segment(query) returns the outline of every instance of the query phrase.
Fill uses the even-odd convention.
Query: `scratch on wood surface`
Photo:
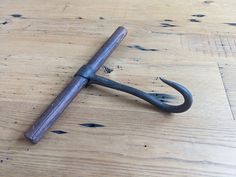
[[[57,134],[66,134],[67,132],[60,130],[53,130],[50,132]]]
[[[194,14],[191,16],[196,17],[198,17],[201,18],[206,16],[203,14]]]
[[[62,12],[66,12],[65,11],[69,6],[70,3],[68,1],[66,4],[65,2],[64,8],[63,6]]]
[[[104,125],[95,123],[81,123],[83,124],[79,124],[82,126],[92,128],[104,127]]]
[[[143,51],[160,51],[158,49],[150,48],[144,48],[143,46],[137,45],[129,45],[126,47],[131,48],[132,48]]]
[[[186,163],[190,163],[203,164],[207,164],[217,166],[223,166],[229,168],[235,168],[236,166],[234,165],[229,165],[224,163],[220,163],[206,160],[190,160],[178,158],[168,157],[158,157],[155,159],[169,160],[173,161],[177,161]]]
[[[113,72],[113,69],[110,67],[104,65],[103,67],[104,71],[104,72],[109,74],[109,73]]]
[[[233,112],[232,108],[231,99],[230,99],[228,91],[228,85],[227,81],[224,77],[225,73],[226,72],[224,68],[226,66],[222,67],[224,66],[220,66],[219,62],[218,64],[218,67],[221,77],[225,92],[228,102],[230,109],[232,115],[234,120],[235,120],[234,110]]]
[[[149,94],[154,96],[159,100],[162,102],[166,103],[170,103],[172,99],[173,100],[177,98],[176,97],[172,95],[162,93],[154,92],[150,92]]]
[[[236,28],[236,23],[223,23],[231,26],[235,26]]]
[[[200,20],[194,19],[189,19],[190,22],[202,22]]]
[[[188,34],[186,35],[182,35],[181,38],[181,46],[191,51],[200,52],[204,54],[209,54],[213,56],[223,57],[227,58],[228,57],[235,57],[236,51],[235,36],[233,35],[213,34],[209,35],[210,34]]]
[[[188,33],[169,32],[165,32],[150,30],[151,33],[162,37],[174,36],[179,38],[179,46],[182,48],[192,52],[201,53],[205,55],[216,56],[220,58],[224,57],[228,58],[229,57],[235,57],[236,55],[236,38],[234,34],[226,33],[218,33],[208,34]]]
[[[20,14],[13,14],[10,16],[17,18],[21,18],[23,16]]]
[[[209,4],[214,3],[214,1],[210,0],[205,0],[204,2],[205,4]]]
[[[160,23],[161,25],[161,27],[176,27],[178,26],[173,24],[167,23]]]
[[[5,21],[0,24],[5,25],[9,22]]]

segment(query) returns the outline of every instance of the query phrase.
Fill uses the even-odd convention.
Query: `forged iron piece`
[[[154,95],[149,93],[144,92],[135,88],[119,83],[103,77],[96,75],[96,73],[98,70],[104,63],[110,55],[121,42],[127,34],[127,30],[121,26],[116,29],[116,30],[111,36],[98,51],[90,60],[87,64],[81,67],[75,75],[73,79],[55,99],[48,107],[35,123],[33,124],[25,134],[26,139],[33,143],[37,143],[43,136],[47,131],[60,116],[62,113],[71,102],[81,90],[83,88],[92,84],[95,84],[114,89],[128,93],[138,97],[148,102],[162,110],[166,112],[175,113],[179,113],[183,112],[187,110],[191,107],[193,99],[191,93],[184,87],[177,83],[160,78],[163,82],[177,90],[182,95],[184,99],[184,103],[180,105],[170,105],[163,102]]]

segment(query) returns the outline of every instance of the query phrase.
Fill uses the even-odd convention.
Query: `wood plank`
[[[0,176],[46,176],[158,176],[172,176],[179,177],[186,176],[227,177],[236,176],[236,137],[235,128],[236,100],[234,76],[235,72],[236,41],[235,24],[236,13],[235,11],[236,1],[230,0],[226,3],[222,0],[206,1],[171,0],[163,1],[150,0],[146,2],[139,0],[133,1],[125,0],[115,1],[109,0],[99,1],[89,0],[85,1],[69,0],[31,1],[33,0],[18,1],[2,0],[0,4],[0,146]],[[24,140],[23,134],[68,82],[80,66],[86,63],[118,25],[124,25],[129,31],[128,35],[119,47],[104,65],[113,69],[109,74],[102,67],[97,73],[101,75],[131,85],[150,92],[177,94],[171,89],[156,78],[161,77],[178,82],[190,89],[194,97],[194,104],[188,112],[181,114],[164,114],[147,103],[132,96],[97,86],[92,86],[82,91],[64,113],[61,118],[50,130],[39,144],[33,145]],[[174,105],[182,100],[178,95],[173,99],[168,100]],[[102,127],[85,127],[80,124],[95,123]]]

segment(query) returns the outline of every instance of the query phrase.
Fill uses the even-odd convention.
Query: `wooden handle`
[[[45,111],[39,118],[30,128],[25,134],[25,137],[33,143],[37,143],[60,116],[62,113],[66,108],[72,101],[84,86],[88,83],[88,79],[85,78],[78,75],[75,75],[74,79],[67,85],[64,89],[48,107]],[[91,68],[91,72],[95,73],[104,63],[106,60],[127,34],[127,30],[123,27],[118,27],[117,29],[112,35],[98,51],[92,58],[87,65]]]

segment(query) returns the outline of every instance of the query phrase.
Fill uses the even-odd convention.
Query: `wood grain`
[[[0,176],[18,177],[29,176],[35,177],[40,176],[50,177],[55,176],[144,176],[170,176],[179,177],[186,176],[227,177],[236,176],[236,124],[235,119],[236,111],[235,74],[236,40],[235,11],[236,1],[232,0],[225,1],[221,0],[207,1],[200,0],[192,1],[184,0],[180,1],[174,0],[158,1],[154,0],[144,1],[139,0],[133,1],[125,0],[115,1],[109,0],[99,1],[89,0],[85,1],[73,0],[66,0],[35,1],[31,0],[19,1],[2,0],[0,4],[0,157]],[[126,38],[105,64],[113,72],[107,73],[102,67],[97,74],[152,92],[177,94],[156,78],[161,77],[181,83],[192,91],[194,98],[194,104],[188,112],[181,114],[165,114],[142,101],[132,96],[97,86],[92,86],[82,91],[64,113],[60,120],[53,126],[42,141],[36,145],[31,145],[24,139],[23,134],[68,82],[80,66],[87,62],[90,58],[115,29],[120,25],[124,25],[129,32]],[[103,125],[99,127],[88,127],[80,125],[90,123]],[[180,100],[178,96],[170,102],[175,103]]]

